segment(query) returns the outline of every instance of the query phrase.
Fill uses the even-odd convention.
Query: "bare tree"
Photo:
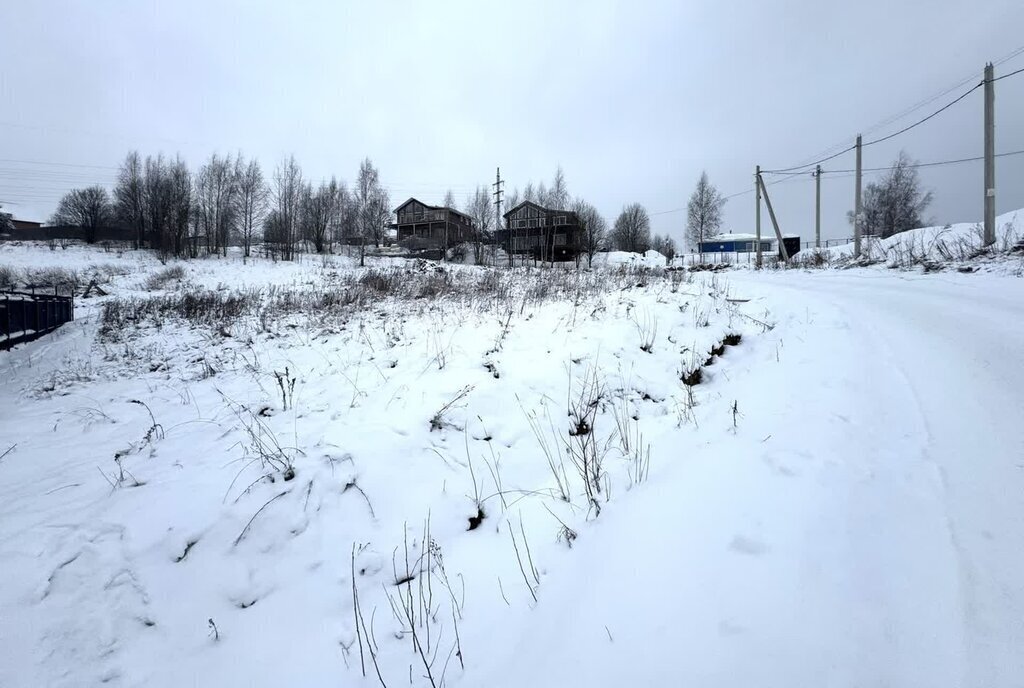
[[[265,181],[258,160],[254,158],[237,173],[238,191],[236,198],[239,234],[242,242],[245,260],[250,257],[252,244],[258,228],[261,227],[269,206],[270,193]],[[239,157],[239,165],[241,168],[241,157]]]
[[[447,208],[456,209],[457,207],[455,198],[453,193],[451,189],[448,189],[444,197],[443,201],[442,206]]]
[[[614,245],[618,250],[639,253],[643,253],[648,250],[650,243],[650,220],[647,212],[640,203],[626,205],[616,220],[612,231],[611,238]]]
[[[362,161],[357,178],[354,196],[356,206],[360,241],[360,265],[365,265],[365,244],[369,241],[373,241],[375,246],[379,246],[383,240],[386,224],[391,215],[389,195],[380,182],[379,172],[374,166],[371,159],[367,157]]]
[[[134,243],[136,249],[144,248],[146,226],[144,208],[144,172],[141,157],[137,151],[130,151],[118,170],[118,176],[114,191],[114,198],[115,210],[118,220],[133,230],[135,236]]]
[[[503,203],[504,209],[506,212],[514,208],[524,200],[518,188],[515,188],[506,194]]]
[[[495,224],[495,218],[490,191],[487,186],[482,185],[477,187],[467,203],[465,211],[473,219],[475,230],[475,261],[478,265],[482,259],[482,243],[491,236],[491,231]]]
[[[538,202],[538,194],[532,182],[527,183],[523,190],[522,194],[521,201],[530,201],[536,203]]]
[[[722,223],[722,210],[725,200],[717,189],[709,182],[707,172],[703,171],[687,205],[687,217],[686,238],[692,248],[697,248],[711,236],[718,233]]]
[[[923,218],[923,214],[934,198],[932,192],[922,190],[915,161],[902,149],[893,164],[884,177],[877,182],[867,183],[862,198],[862,230],[865,235],[877,235],[883,238],[928,224]],[[853,212],[848,212],[848,219],[853,223]]]
[[[178,156],[168,169],[165,182],[166,186],[167,214],[167,226],[170,239],[170,247],[165,247],[165,252],[172,249],[175,256],[185,255],[186,251],[194,258],[197,254],[198,247],[194,241],[188,242],[192,203],[192,176],[185,161]]]
[[[143,192],[143,211],[144,221],[149,233],[149,246],[164,254],[170,244],[168,224],[170,213],[171,198],[169,184],[169,172],[167,164],[162,154],[158,154],[155,158],[147,155],[144,165]]]
[[[2,211],[2,206],[0,206],[0,234],[10,233],[14,231],[13,219],[11,214]]]
[[[318,254],[329,250],[332,239],[332,229],[337,223],[337,217],[339,209],[339,185],[333,177],[330,182],[322,182],[315,191],[311,184],[305,186],[303,194],[303,214],[304,238],[312,241]]]
[[[383,187],[378,186],[369,203],[365,215],[368,221],[371,235],[377,237],[376,242],[382,242],[387,225],[391,218],[391,203],[389,194]],[[361,251],[361,265],[364,265],[365,251]]]
[[[269,236],[271,242],[275,244],[284,260],[294,260],[300,218],[303,184],[302,172],[293,155],[280,162],[275,171],[273,183],[274,188],[275,215],[272,223],[265,224],[272,230]]]
[[[87,243],[95,243],[100,229],[109,226],[114,220],[114,210],[107,190],[99,185],[75,190],[64,195],[60,201],[56,211],[51,219],[51,223],[57,225],[68,225],[82,228],[84,232],[84,237]]]
[[[562,167],[559,165],[556,170],[551,186],[547,193],[546,206],[555,209],[568,209],[570,202],[570,197],[566,180]]]
[[[233,162],[230,156],[221,157],[215,153],[199,170],[196,181],[196,212],[198,221],[205,235],[208,252],[215,253],[221,250],[226,257],[231,233],[236,221],[238,184],[237,173],[240,167],[240,162]]]
[[[651,245],[652,249],[660,253],[666,257],[667,263],[671,263],[676,253],[675,241],[668,235],[660,235],[654,235],[651,241]]]
[[[576,213],[580,229],[578,241],[578,251],[586,255],[588,259],[588,267],[592,267],[593,256],[604,247],[607,239],[607,224],[605,219],[593,205],[583,199],[579,199],[574,202],[572,210]]]
[[[339,242],[359,236],[359,217],[358,206],[353,195],[343,181],[338,187],[338,205],[335,223],[333,227],[334,240]]]

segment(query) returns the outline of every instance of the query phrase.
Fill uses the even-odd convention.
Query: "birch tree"
[[[698,249],[700,244],[719,232],[722,222],[722,211],[725,201],[720,192],[711,184],[706,171],[701,174],[687,207],[687,216],[686,237],[692,249]]]
[[[237,174],[238,192],[236,198],[239,235],[242,243],[244,259],[247,260],[251,254],[251,247],[259,229],[262,225],[269,207],[270,191],[266,184],[259,162],[254,158],[242,167],[239,157],[239,170]]]
[[[592,267],[593,256],[605,246],[607,238],[607,223],[596,207],[584,200],[579,199],[574,202],[572,210],[577,216],[580,230],[578,240],[578,251],[586,255],[588,259],[588,267]]]

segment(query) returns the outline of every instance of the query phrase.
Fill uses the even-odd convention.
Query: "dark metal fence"
[[[8,349],[17,344],[33,340],[55,330],[63,324],[74,319],[74,304],[73,295],[61,295],[55,287],[52,293],[13,291],[0,291],[0,350]]]

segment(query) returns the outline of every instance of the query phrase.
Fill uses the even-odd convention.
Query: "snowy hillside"
[[[983,258],[1006,258],[1024,238],[1024,210],[1016,210],[996,217],[996,243],[989,256],[984,255],[983,230],[979,223],[962,223],[921,228],[897,234],[885,239],[866,237],[862,249],[862,263],[880,263],[893,268],[915,267],[924,265],[937,266],[944,264],[962,265]],[[805,264],[826,263],[847,264],[852,260],[853,243],[826,249],[809,249],[797,254],[796,262]]]
[[[410,673],[470,686],[492,627],[538,604],[548,574],[602,514],[630,501],[649,477],[670,469],[681,444],[697,444],[696,409],[753,350],[765,315],[726,301],[724,282],[624,269],[587,273],[542,270],[497,271],[416,263],[357,270],[343,257],[292,264],[213,259],[163,266],[138,254],[96,255],[81,247],[58,253],[4,246],[3,262],[37,270],[56,259],[81,285],[98,276],[109,296],[79,300],[79,318],[50,337],[5,354],[6,381],[0,403],[7,454],[0,466],[0,554],[9,578],[0,595],[4,635],[3,685],[76,685],[119,682],[129,685],[229,684],[328,685],[380,670],[395,684]],[[257,648],[287,648],[287,658]],[[692,389],[680,380],[702,376]]]
[[[1020,388],[1024,388],[1024,281],[996,274],[916,275],[875,270],[700,273],[643,267],[654,255],[588,270],[496,269],[379,259],[362,268],[346,257],[303,257],[296,263],[214,258],[162,264],[148,253],[0,244],[0,275],[25,285],[43,274],[83,287],[94,280],[107,294],[77,299],[77,320],[40,340],[0,354],[5,383],[0,393],[0,686],[615,686],[1013,686],[1024,672],[1024,522]]]

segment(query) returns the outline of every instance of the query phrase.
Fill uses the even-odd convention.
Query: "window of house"
[[[567,224],[567,220],[566,216],[562,215],[564,216],[557,216],[555,219],[555,224],[558,225],[563,225]]]

